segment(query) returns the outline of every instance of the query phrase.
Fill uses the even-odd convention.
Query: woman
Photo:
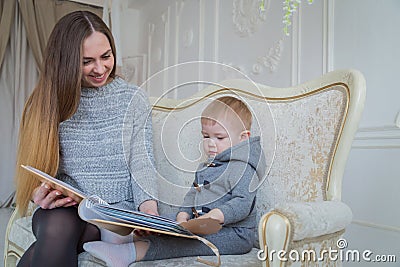
[[[113,205],[157,215],[155,172],[153,165],[151,123],[150,109],[145,95],[139,88],[128,85],[124,80],[115,75],[115,46],[111,32],[98,15],[85,11],[78,11],[66,15],[56,24],[49,38],[38,83],[26,103],[21,123],[17,165],[30,165],[72,185],[89,195],[94,194]],[[19,262],[19,266],[77,266],[77,256],[83,249],[83,243],[100,239],[100,232],[98,228],[81,220],[77,214],[76,203],[69,197],[62,196],[60,191],[51,189],[46,183],[41,185],[25,171],[17,167],[16,177],[17,185],[16,201],[21,211],[25,213],[31,200],[39,206],[32,217],[32,228],[37,240],[28,249]],[[141,188],[149,189],[153,192],[146,192]],[[140,186],[136,181],[140,178]]]

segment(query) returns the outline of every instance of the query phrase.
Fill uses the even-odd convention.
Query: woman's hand
[[[34,203],[38,205],[43,209],[52,209],[60,207],[66,207],[73,206],[77,204],[77,202],[73,201],[73,199],[69,197],[64,197],[60,191],[52,188],[47,184],[42,182],[41,186],[37,187],[33,192],[33,196],[32,198]]]
[[[139,207],[139,211],[142,212],[153,215],[159,216],[157,202],[154,200],[146,200],[148,201],[144,201]],[[149,235],[152,233],[149,231],[147,231],[136,229],[133,231],[136,236],[139,236],[144,237]]]

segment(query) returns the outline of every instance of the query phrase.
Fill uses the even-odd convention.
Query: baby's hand
[[[159,216],[157,204],[157,202],[153,200],[146,200],[148,201],[144,201],[139,207],[139,211],[145,213],[157,216]]]
[[[199,217],[200,218],[210,218],[218,220],[220,224],[223,224],[224,222],[224,215],[220,209],[216,208],[214,208],[207,213]]]
[[[187,222],[189,218],[190,217],[188,213],[184,212],[179,212],[177,215],[176,220],[178,224],[182,223],[183,222]]]

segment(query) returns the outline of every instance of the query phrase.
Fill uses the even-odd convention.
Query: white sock
[[[121,244],[126,243],[133,242],[133,235],[131,234],[124,236],[120,235],[106,229],[102,228],[100,228],[101,238],[101,240],[106,242],[108,243]]]
[[[118,244],[107,243],[102,241],[95,241],[93,242],[88,242],[83,245],[84,250],[88,252],[97,258],[103,261],[110,267],[127,267],[136,260],[136,251],[135,246],[133,242],[130,243]]]

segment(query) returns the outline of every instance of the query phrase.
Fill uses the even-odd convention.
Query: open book
[[[205,235],[218,232],[222,227],[217,220],[208,218],[206,219],[199,218],[180,224],[173,220],[160,216],[156,216],[137,211],[118,208],[113,206],[96,196],[88,196],[83,192],[62,181],[55,178],[37,169],[30,166],[21,165],[21,167],[32,173],[37,178],[42,182],[49,184],[53,188],[59,190],[65,196],[69,196],[79,204],[78,209],[79,216],[84,220],[99,227],[107,229],[121,235],[128,235],[135,229],[181,237],[196,239],[202,242],[212,249],[219,261],[215,262],[208,261],[198,257],[198,261],[213,266],[220,266],[220,257],[217,247],[203,237],[197,235]]]

